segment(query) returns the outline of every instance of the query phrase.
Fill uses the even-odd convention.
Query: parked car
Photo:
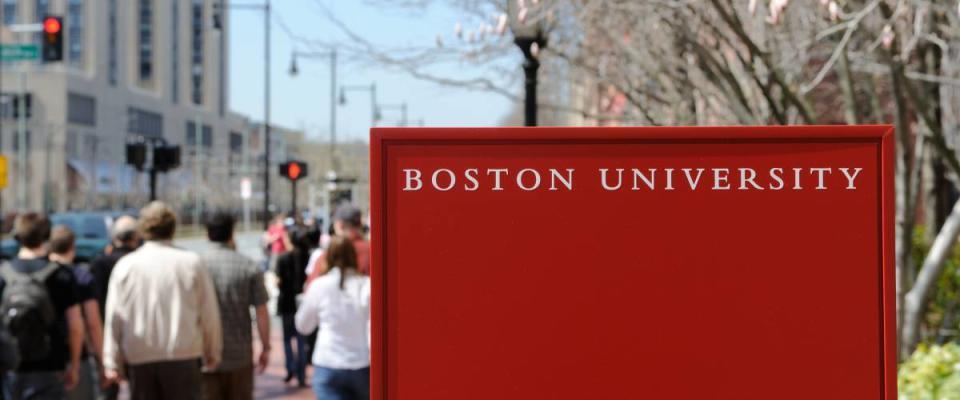
[[[115,218],[125,213],[107,212],[68,212],[51,215],[51,221],[53,225],[65,225],[75,232],[76,238],[76,262],[88,262],[102,253],[110,241],[109,229]],[[14,258],[19,249],[19,245],[16,240],[11,237],[0,241],[0,258],[7,259]]]

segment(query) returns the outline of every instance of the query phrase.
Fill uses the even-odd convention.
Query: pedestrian
[[[278,214],[272,221],[264,235],[263,240],[267,247],[269,260],[269,270],[275,272],[277,267],[277,262],[280,256],[293,248],[289,234],[284,221],[285,219],[282,215]]]
[[[110,278],[107,296],[103,357],[106,379],[113,383],[125,378],[129,382],[131,399],[202,399],[202,381],[201,368],[215,370],[221,358],[222,336],[217,298],[209,273],[196,254],[174,247],[172,243],[176,226],[176,214],[164,203],[154,200],[140,211],[138,229],[146,241],[140,248],[118,260]]]
[[[81,353],[79,376],[77,386],[67,392],[67,398],[71,400],[94,400],[97,396],[97,383],[98,379],[96,375],[100,365],[99,361],[102,353],[102,340],[103,336],[100,312],[100,307],[96,299],[92,274],[85,268],[73,264],[76,255],[75,236],[72,230],[63,224],[53,228],[49,244],[49,260],[71,270],[76,282],[76,293],[80,306],[85,329],[85,336],[88,340]]]
[[[99,313],[101,321],[101,327],[104,320],[108,283],[115,266],[120,259],[138,248],[142,242],[137,229],[137,220],[130,216],[120,216],[113,224],[111,228],[111,242],[108,252],[97,257],[90,263],[90,269],[94,279],[94,288],[99,308]],[[100,380],[100,399],[105,400],[117,400],[120,387],[115,383]],[[101,355],[101,376],[102,374],[102,352]]]
[[[268,365],[270,350],[270,322],[266,304],[269,298],[264,283],[263,274],[254,261],[237,252],[234,237],[235,220],[229,213],[217,212],[206,223],[208,239],[215,245],[213,249],[201,255],[201,264],[208,268],[217,293],[223,336],[223,358],[217,369],[204,372],[204,400],[240,400],[253,398],[253,377],[254,373],[250,308],[254,307],[261,350],[257,362],[257,373],[262,373]]]
[[[309,233],[317,230],[309,230],[302,227],[292,230],[294,249],[280,256],[277,263],[277,273],[279,293],[277,301],[277,313],[281,318],[282,324],[284,353],[286,362],[287,374],[284,382],[290,382],[295,376],[300,387],[306,387],[306,379],[305,372],[307,361],[307,353],[304,337],[297,333],[295,326],[295,317],[297,310],[297,297],[301,294],[306,277],[305,269],[311,250],[316,245],[311,243],[317,235]],[[295,343],[296,351],[292,348]]]
[[[0,267],[0,313],[4,324],[17,340],[19,348],[20,364],[5,380],[6,390],[14,400],[63,399],[68,391],[77,385],[83,339],[83,324],[79,302],[77,298],[75,277],[70,270],[47,259],[46,247],[51,231],[51,223],[46,216],[32,212],[19,215],[14,222],[14,235],[20,247],[16,258]]]
[[[318,336],[312,357],[314,390],[318,400],[335,399],[369,399],[370,353],[369,341],[370,327],[370,278],[359,271],[356,252],[352,241],[345,237],[335,236],[332,240],[325,254],[326,264],[331,266],[330,271],[314,281],[306,292],[296,316],[296,327],[299,332],[308,333],[319,327]]]
[[[349,204],[342,204],[336,210],[334,214],[333,223],[334,235],[341,236],[346,238],[353,244],[357,256],[358,272],[369,275],[371,246],[364,234],[362,212],[354,206]],[[328,266],[322,253],[317,252],[311,259],[307,268],[307,284],[328,271]]]

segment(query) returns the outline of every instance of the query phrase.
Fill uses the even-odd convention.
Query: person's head
[[[209,240],[216,243],[225,244],[230,243],[233,239],[235,220],[233,216],[229,213],[220,211],[213,214],[206,222],[207,234]]]
[[[342,236],[333,236],[325,253],[325,261],[330,268],[339,268],[341,273],[340,284],[340,288],[343,289],[346,276],[348,270],[356,271],[358,268],[357,256],[356,251],[351,240]]]
[[[32,250],[42,249],[45,244],[49,239],[51,231],[51,222],[45,215],[34,212],[28,212],[17,216],[14,223],[14,237],[21,247]]]
[[[349,204],[343,204],[337,208],[334,214],[334,229],[336,235],[354,237],[361,234],[362,226],[362,214],[359,209]]]
[[[113,224],[111,228],[111,235],[113,243],[117,247],[121,247],[134,248],[138,246],[140,237],[137,231],[137,223],[136,219],[130,216],[125,215],[118,218]]]
[[[49,242],[49,248],[51,256],[56,256],[61,262],[68,263],[72,263],[76,255],[75,240],[75,234],[70,228],[64,225],[58,225],[53,228],[52,231]]]
[[[160,241],[172,240],[176,229],[176,215],[172,209],[166,204],[160,201],[154,201],[141,209],[138,223],[140,233],[145,240]]]
[[[291,233],[291,240],[294,246],[299,250],[308,251],[318,246],[320,238],[320,233],[319,229],[313,226],[299,225]]]

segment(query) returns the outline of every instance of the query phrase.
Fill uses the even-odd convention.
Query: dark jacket
[[[113,268],[121,258],[134,250],[126,247],[118,247],[109,254],[102,255],[91,262],[90,266],[90,270],[93,275],[93,284],[96,297],[100,307],[101,319],[105,317],[105,308],[108,284]]]
[[[278,258],[276,267],[279,280],[279,294],[277,302],[277,313],[281,315],[284,314],[294,314],[297,310],[296,297],[302,292],[306,277],[305,268],[309,259],[310,251],[301,249],[297,249],[283,254]]]

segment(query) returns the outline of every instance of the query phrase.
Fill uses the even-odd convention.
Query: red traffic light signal
[[[288,176],[291,180],[295,180],[298,179],[301,173],[301,168],[299,164],[295,162],[289,164],[288,169]]]
[[[50,34],[55,34],[60,32],[62,27],[60,20],[56,17],[45,17],[43,24],[43,29],[45,33]]]
[[[280,165],[280,175],[292,181],[297,181],[304,178],[308,175],[308,168],[307,164],[301,161],[289,161]]]
[[[42,59],[44,62],[59,61],[63,60],[63,29],[62,18],[57,16],[44,16],[42,25],[43,29],[42,52]]]

